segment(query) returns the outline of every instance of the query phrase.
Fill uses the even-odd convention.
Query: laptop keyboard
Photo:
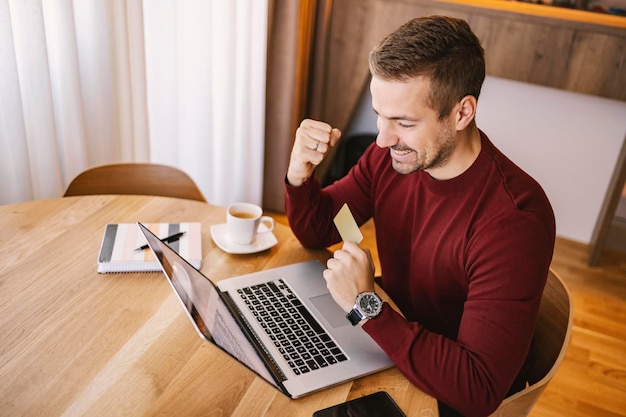
[[[275,281],[243,288],[237,291],[259,323],[273,342],[295,374],[299,375],[338,363],[347,360],[345,353],[340,349],[324,329],[281,278]]]

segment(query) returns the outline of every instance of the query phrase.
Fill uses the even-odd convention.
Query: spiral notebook
[[[106,225],[99,253],[97,269],[97,273],[151,272],[161,271],[160,265],[147,245],[147,241],[136,223],[119,223]],[[168,240],[168,244],[187,261],[196,268],[200,268],[202,256],[201,237],[201,223],[190,222],[191,223],[149,223],[145,225],[162,240],[175,235],[175,241]],[[139,249],[145,246],[145,249]]]

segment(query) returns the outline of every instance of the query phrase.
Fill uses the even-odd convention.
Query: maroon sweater
[[[478,158],[463,174],[450,180],[438,181],[423,171],[401,176],[393,170],[388,150],[371,145],[347,176],[322,190],[317,180],[311,178],[301,187],[286,186],[286,209],[291,228],[304,246],[314,248],[326,247],[341,241],[332,219],[344,202],[348,203],[359,225],[374,218],[384,289],[398,306],[402,315],[386,304],[378,317],[367,322],[363,328],[385,351],[398,368],[413,384],[466,416],[486,416],[494,410],[508,393],[523,388],[525,383],[524,365],[532,358],[531,344],[538,307],[552,257],[555,235],[554,215],[545,193],[535,181],[501,153],[481,131],[482,148]]]

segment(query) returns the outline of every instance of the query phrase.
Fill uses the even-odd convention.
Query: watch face
[[[375,315],[379,313],[381,308],[381,302],[379,298],[375,295],[366,293],[361,297],[359,302],[359,306],[364,313],[369,316],[371,315]]]

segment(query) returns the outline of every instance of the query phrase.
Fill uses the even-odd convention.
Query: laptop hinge
[[[288,379],[279,367],[264,345],[260,341],[256,333],[251,327],[249,323],[243,315],[231,296],[228,293],[217,290],[220,296],[228,308],[230,309],[233,316],[245,335],[254,346],[257,353],[269,371],[276,383],[285,394],[291,397],[282,383],[284,381]]]

